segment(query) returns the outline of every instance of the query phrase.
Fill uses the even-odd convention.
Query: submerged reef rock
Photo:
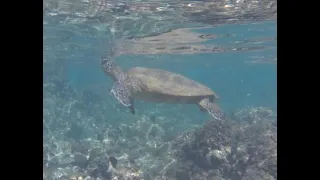
[[[148,115],[131,117],[125,114],[121,116],[106,113],[105,107],[107,102],[101,101],[95,103],[89,102],[91,94],[85,94],[89,97],[80,100],[84,93],[76,93],[70,86],[56,86],[46,85],[44,110],[43,179],[48,180],[193,180],[245,180],[252,179],[267,180],[276,179],[277,173],[277,152],[276,148],[277,144],[276,121],[271,120],[276,116],[268,108],[254,108],[237,112],[231,120],[225,121],[210,120],[203,125],[193,124],[196,119],[188,117],[182,113],[180,116],[171,116],[153,112]],[[64,88],[64,94],[56,95],[55,91],[57,87]],[[198,127],[186,132],[179,135],[178,133],[194,126]]]
[[[127,168],[121,168],[114,173],[114,175],[111,180],[144,180],[143,175],[143,173],[139,170],[134,168],[130,168],[126,167]]]
[[[95,178],[99,177],[101,179],[109,179],[111,178],[111,174],[112,173],[108,172],[109,166],[109,162],[108,157],[106,154],[102,154],[92,159],[89,163],[87,169],[88,169],[88,173],[90,176]]]
[[[184,174],[189,174],[188,178],[184,177],[183,179],[224,179],[241,180],[254,179],[267,180],[276,179],[277,173],[277,137],[276,128],[270,120],[260,121],[244,126],[230,120],[228,121],[224,121],[210,120],[202,127],[192,132],[187,132],[182,134],[175,139],[173,143],[173,149],[174,153],[177,158],[179,163],[186,165]]]

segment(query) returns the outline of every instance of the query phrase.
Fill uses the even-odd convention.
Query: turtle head
[[[105,73],[109,74],[113,73],[116,68],[117,68],[115,61],[113,59],[106,57],[101,57],[101,61],[100,62],[103,69]]]
[[[114,58],[106,57],[102,57],[100,62],[101,64],[101,66],[104,72],[112,78],[112,79],[117,80],[121,77],[120,76],[124,74],[120,68],[118,67],[116,63],[113,59]]]

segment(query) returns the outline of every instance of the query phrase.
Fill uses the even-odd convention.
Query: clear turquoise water
[[[249,40],[274,38],[271,40],[259,40],[261,41],[243,43],[243,46],[262,46],[267,48],[261,50],[237,52],[229,52],[205,54],[179,55],[123,55],[116,58],[117,63],[125,69],[134,66],[141,66],[159,68],[182,74],[190,78],[200,82],[212,88],[220,97],[219,103],[226,112],[230,113],[242,108],[250,106],[260,106],[269,107],[276,111],[277,103],[277,67],[276,63],[249,63],[255,57],[263,57],[271,59],[276,58],[276,26],[276,22],[270,21],[251,24],[224,25],[217,27],[198,30],[196,32],[219,35],[221,38],[210,40],[205,43],[225,47],[236,47],[237,43]],[[67,78],[75,88],[81,90],[90,87],[90,91],[94,91],[102,98],[106,98],[110,105],[118,102],[108,93],[113,83],[101,70],[99,62],[100,54],[92,54],[89,56],[82,55],[90,52],[80,51],[77,55],[75,50],[75,56],[67,60]],[[175,114],[184,113],[191,117],[204,119],[210,117],[200,113],[196,107],[188,105],[162,105],[160,109],[154,103],[137,102],[136,107],[141,116],[146,109],[156,109],[163,114],[168,113],[174,116]],[[78,43],[83,44],[90,43],[92,47],[99,46],[100,41],[94,42],[95,39],[82,39],[81,36],[76,38]],[[121,113],[130,113],[124,107],[116,106],[121,109]]]
[[[204,19],[212,24],[227,22],[231,23],[230,19],[243,19],[255,21],[254,23],[220,25],[215,27],[206,25],[206,28],[191,30],[200,33],[211,34],[217,37],[202,43],[222,51],[203,54],[173,54],[139,55],[126,54],[116,57],[116,62],[121,68],[126,69],[136,66],[141,66],[162,69],[178,73],[197,81],[213,89],[220,97],[218,103],[228,115],[243,109],[260,106],[272,109],[276,115],[277,103],[277,26],[275,21],[258,21],[258,19],[269,19],[268,13],[276,16],[276,2],[267,10],[270,5],[267,1],[260,2],[254,1],[233,1],[244,9],[231,14],[230,9],[224,8],[226,16],[222,16],[220,11],[227,1],[214,1],[222,7],[199,13],[194,12],[190,14],[184,9],[162,12],[155,11],[153,2],[149,3],[151,12],[143,10],[133,10],[128,14],[110,9],[110,4],[116,4],[120,1],[109,1],[93,0],[85,1],[63,0],[44,0],[44,53],[43,74],[44,78],[43,111],[43,137],[44,161],[47,168],[57,169],[53,175],[48,175],[50,179],[54,179],[64,171],[73,175],[80,169],[74,168],[75,154],[75,149],[83,150],[84,157],[88,156],[87,150],[100,149],[109,156],[115,156],[119,161],[119,167],[131,166],[131,160],[135,161],[136,167],[152,179],[156,176],[161,177],[172,167],[174,173],[175,166],[166,166],[178,158],[173,153],[175,148],[170,146],[177,140],[184,144],[194,138],[176,139],[177,135],[198,126],[211,119],[210,114],[201,112],[196,105],[176,104],[158,104],[150,102],[135,101],[136,114],[132,115],[128,108],[124,107],[111,95],[110,90],[114,82],[102,70],[100,64],[100,58],[109,52],[115,41],[119,41],[126,36],[141,36],[155,34],[178,27],[191,27],[203,25],[197,18]],[[248,110],[243,113],[234,113],[239,116],[233,120],[252,121],[252,117],[248,117]],[[131,7],[149,6],[142,1],[136,1],[140,3],[127,3]],[[194,151],[205,153],[207,146],[202,149],[198,146]],[[176,1],[175,8],[189,1]],[[226,136],[233,135],[226,125]],[[225,134],[222,125],[217,135]],[[230,146],[239,146],[238,142],[232,142]],[[251,147],[251,138],[245,138]],[[114,28],[115,34],[109,32]],[[216,11],[221,16],[215,16]],[[267,144],[266,149],[271,150]]]

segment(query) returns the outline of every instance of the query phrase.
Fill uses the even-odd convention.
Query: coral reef
[[[163,117],[158,113],[152,111],[152,113],[127,117],[129,113],[107,113],[113,110],[106,111],[105,106],[117,111],[116,105],[105,100],[94,93],[86,91],[76,91],[67,83],[63,81],[52,81],[44,84],[44,113],[43,126],[44,130],[43,159],[43,179],[49,180],[151,180],[226,179],[234,180],[261,179],[276,179],[277,171],[276,161],[277,157],[276,147],[277,141],[275,114],[270,110],[262,107],[242,110],[234,114],[233,120],[223,121],[208,120],[203,126],[191,124],[196,121],[191,117],[180,115]]]
[[[277,175],[277,134],[276,127],[272,121],[265,120],[258,121],[254,123],[245,125],[230,121],[222,121],[212,120],[207,122],[204,126],[192,132],[187,132],[177,137],[173,143],[173,148],[176,156],[179,160],[178,162],[189,166],[184,168],[184,174],[189,174],[189,179],[213,179],[233,179],[237,180],[252,179],[260,179],[267,180],[276,179]]]

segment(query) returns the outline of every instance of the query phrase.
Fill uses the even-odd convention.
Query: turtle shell
[[[143,99],[154,101],[170,102],[168,101],[177,102],[194,103],[206,97],[212,97],[215,99],[219,98],[211,89],[204,85],[181,75],[167,71],[159,69],[148,68],[140,67],[136,67],[129,69],[127,73],[129,77],[133,78],[139,81],[140,86],[142,90],[137,96]]]

